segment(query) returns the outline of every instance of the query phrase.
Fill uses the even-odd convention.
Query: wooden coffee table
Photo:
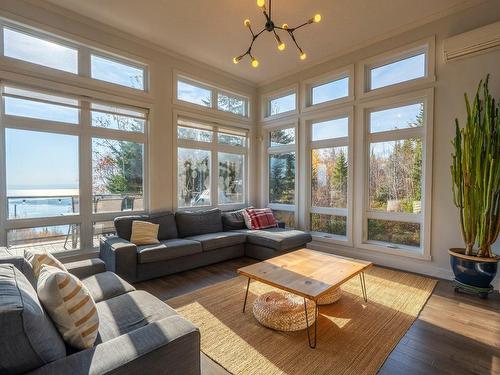
[[[308,249],[301,249],[280,256],[238,269],[238,273],[248,278],[247,287],[243,307],[243,313],[245,311],[250,283],[252,279],[300,296],[304,298],[304,309],[305,313],[309,346],[315,349],[317,338],[317,320],[319,312],[317,301],[320,297],[332,291],[355,276],[359,275],[363,299],[367,303],[367,297],[364,271],[373,266],[370,262],[343,257]],[[307,310],[306,299],[314,301],[315,306],[314,338],[311,337]]]

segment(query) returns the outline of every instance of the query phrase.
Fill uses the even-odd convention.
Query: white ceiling
[[[61,0],[47,0],[50,2],[146,40],[172,51],[203,62],[253,82],[262,83],[343,53],[370,42],[416,26],[477,3],[482,0],[273,0],[273,17],[277,24],[287,23],[292,26],[303,22],[316,13],[320,13],[323,18],[321,23],[307,26],[296,33],[296,37],[308,56],[307,61],[300,61],[291,41],[285,36],[286,50],[280,53],[277,49],[274,38],[267,31],[256,41],[253,54],[261,61],[258,69],[251,68],[247,59],[236,66],[232,62],[232,58],[247,50],[251,35],[243,25],[243,20],[249,17],[255,29],[263,27],[264,18],[254,0]]]

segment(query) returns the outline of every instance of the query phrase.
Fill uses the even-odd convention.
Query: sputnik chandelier
[[[259,62],[252,54],[252,48],[257,38],[265,31],[272,32],[276,40],[278,50],[281,51],[285,50],[286,46],[277,32],[277,30],[287,32],[293,42],[298,50],[301,61],[307,59],[307,55],[299,45],[295,37],[294,32],[305,26],[313,23],[317,23],[321,21],[321,14],[316,14],[306,22],[296,27],[289,27],[289,25],[285,23],[281,27],[276,25],[273,21],[272,16],[272,0],[269,0],[269,9],[267,12],[266,4],[266,0],[257,0],[257,6],[260,7],[266,19],[265,27],[257,33],[254,33],[249,19],[244,19],[244,24],[250,32],[252,37],[252,40],[247,51],[241,55],[233,58],[234,64],[238,64],[247,54],[250,58],[252,67],[256,68],[259,66]]]

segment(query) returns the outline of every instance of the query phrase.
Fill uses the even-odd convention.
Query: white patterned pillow
[[[28,250],[24,250],[24,258],[29,262],[32,268],[36,279],[37,277],[38,279],[42,265],[47,265],[55,267],[63,271],[67,271],[66,267],[58,260],[51,254],[47,252],[32,252]]]
[[[39,299],[54,322],[58,330],[66,343],[77,349],[84,349],[93,347],[98,334],[99,320],[95,303],[88,290],[76,276],[52,266],[42,265],[37,284],[37,291]]]

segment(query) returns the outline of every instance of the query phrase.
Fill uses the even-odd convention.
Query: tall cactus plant
[[[480,82],[472,106],[466,93],[465,102],[467,110],[467,120],[464,128],[460,129],[458,119],[455,120],[456,130],[455,138],[452,143],[454,148],[451,170],[453,182],[453,194],[454,204],[460,209],[460,220],[463,238],[466,246],[466,255],[474,255],[474,245],[478,244],[477,257],[494,257],[490,247],[496,240],[500,231],[500,126],[499,107],[488,90],[489,76],[485,80]]]

